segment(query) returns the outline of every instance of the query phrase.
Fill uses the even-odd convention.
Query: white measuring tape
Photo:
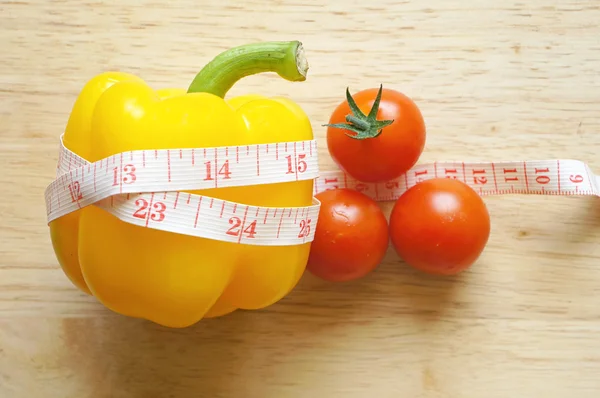
[[[600,177],[593,174],[588,165],[581,161],[568,159],[509,161],[497,162],[437,162],[417,165],[399,178],[381,183],[364,183],[352,178],[345,173],[336,171],[321,172],[315,184],[315,192],[339,188],[349,188],[362,192],[377,201],[392,201],[397,199],[407,190],[422,181],[434,178],[454,178],[466,183],[481,195],[525,194],[570,196],[575,195],[591,195],[600,196]]]
[[[568,159],[491,162],[437,162],[417,165],[399,178],[381,183],[366,183],[358,181],[341,171],[319,172],[316,140],[279,143],[208,148],[132,151],[117,154],[93,163],[87,161],[65,147],[61,137],[57,177],[47,188],[45,194],[48,222],[89,205],[97,205],[124,221],[140,226],[206,238],[257,245],[293,245],[313,241],[320,205],[314,197],[311,207],[270,207],[252,206],[209,197],[184,193],[179,191],[297,181],[314,179],[313,196],[328,189],[349,188],[362,192],[377,201],[394,201],[413,186],[424,180],[442,177],[459,179],[483,195],[520,194],[563,195],[600,195],[600,177],[593,174],[588,165],[581,161]]]
[[[318,160],[315,140],[266,144],[204,148],[132,151],[117,154],[92,163],[87,161],[65,147],[61,136],[56,179],[46,188],[45,196],[48,222],[90,205],[99,206],[123,221],[145,227],[200,237],[257,245],[293,245],[313,241],[320,204],[315,198],[308,207],[269,207],[253,206],[179,191],[297,181],[315,179],[318,175]]]

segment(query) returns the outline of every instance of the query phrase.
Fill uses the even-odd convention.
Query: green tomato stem
[[[301,41],[288,41],[286,42],[268,42],[254,43],[235,47],[225,51],[217,56],[210,62],[197,74],[187,90],[188,93],[199,92],[210,93],[223,98],[237,81],[247,76],[265,72],[275,72],[281,77],[289,81],[306,81],[308,66]]]
[[[392,124],[395,120],[376,120],[382,94],[382,86],[381,84],[379,90],[371,109],[368,115],[365,115],[358,106],[351,95],[348,88],[346,91],[346,100],[352,112],[352,114],[346,116],[346,120],[348,123],[325,124],[324,126],[343,129],[351,132],[355,134],[345,133],[348,137],[360,140],[378,137],[382,132],[383,128]]]
[[[370,124],[366,121],[362,120],[359,118],[353,115],[347,115],[346,117],[346,121],[350,123],[355,125],[355,127],[361,130],[368,130],[370,126]]]

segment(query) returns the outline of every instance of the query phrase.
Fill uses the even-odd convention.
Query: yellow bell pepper
[[[238,309],[257,309],[269,306],[289,293],[304,272],[311,243],[294,246],[251,246],[189,236],[136,226],[122,221],[97,206],[91,205],[53,221],[49,225],[53,247],[61,267],[73,283],[115,312],[128,316],[143,318],[168,327],[186,327],[204,318],[224,315]],[[75,103],[64,134],[64,143],[67,148],[91,162],[123,151],[153,149],[190,148],[255,144],[313,139],[312,127],[308,117],[298,105],[286,98],[268,98],[258,95],[244,95],[225,100],[226,93],[240,78],[262,72],[275,72],[288,81],[304,81],[308,69],[300,42],[292,41],[259,43],[233,48],[217,56],[199,72],[188,89],[153,90],[140,78],[126,73],[108,72],[92,78],[84,87]],[[268,206],[308,206],[312,204],[313,180],[200,190],[187,192],[253,205]]]

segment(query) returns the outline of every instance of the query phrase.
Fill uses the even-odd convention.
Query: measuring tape
[[[288,182],[315,179],[319,173],[316,140],[311,140],[266,144],[202,148],[130,151],[116,154],[92,163],[66,148],[61,135],[56,178],[46,189],[45,196],[48,222],[90,205],[99,206],[123,221],[140,226],[200,237],[256,245],[294,245],[313,241],[320,205],[314,197],[310,207],[271,207],[253,206],[179,191]]]
[[[521,194],[560,195],[600,195],[600,177],[596,176],[584,162],[568,159],[491,162],[437,162],[417,165],[399,178],[381,183],[367,183],[359,181],[339,170],[319,172],[316,140],[209,148],[132,151],[117,154],[93,163],[87,161],[65,147],[61,136],[56,178],[47,188],[45,194],[48,222],[89,205],[99,206],[123,221],[145,227],[206,238],[256,245],[294,245],[313,241],[320,207],[319,201],[313,196],[312,205],[305,207],[269,207],[253,206],[179,191],[297,181],[314,179],[313,195],[330,189],[349,188],[363,193],[377,201],[393,201],[400,197],[406,190],[427,179],[444,177],[461,180],[482,195]]]
[[[425,180],[435,178],[453,178],[464,182],[481,195],[526,194],[573,196],[571,195],[591,195],[600,196],[600,177],[593,174],[588,165],[581,161],[568,159],[556,159],[554,160],[539,160],[492,162],[437,162],[417,165],[399,178],[381,183],[365,183],[357,180],[342,172],[336,171],[321,172],[315,183],[314,192],[318,193],[327,190],[341,188],[350,188],[361,192],[377,201],[394,201],[410,188]]]

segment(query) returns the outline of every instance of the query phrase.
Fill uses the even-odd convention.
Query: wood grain
[[[78,292],[61,272],[53,254],[46,225],[43,192],[52,179],[57,158],[57,143],[77,93],[87,79],[104,70],[117,69],[139,74],[155,87],[186,86],[203,64],[228,47],[252,41],[298,39],[304,42],[311,67],[308,82],[293,85],[269,74],[250,77],[236,85],[230,95],[251,91],[292,97],[310,114],[316,136],[323,142],[323,125],[348,86],[354,91],[381,83],[405,92],[419,104],[428,124],[428,140],[422,160],[496,160],[538,158],[573,158],[583,160],[600,173],[598,149],[600,142],[600,4],[582,0],[547,1],[439,0],[427,1],[227,1],[19,1],[0,2],[0,34],[3,52],[0,67],[0,182],[4,191],[0,204],[0,397],[352,397],[497,398],[501,397],[596,398],[600,393],[600,209],[598,198],[529,196],[486,197],[494,223],[489,245],[477,265],[458,278],[431,278],[408,269],[391,250],[379,270],[360,281],[336,286],[306,275],[290,295],[265,311],[236,313],[182,330],[171,330],[111,313],[92,299]],[[334,168],[324,145],[319,146],[322,169]]]

